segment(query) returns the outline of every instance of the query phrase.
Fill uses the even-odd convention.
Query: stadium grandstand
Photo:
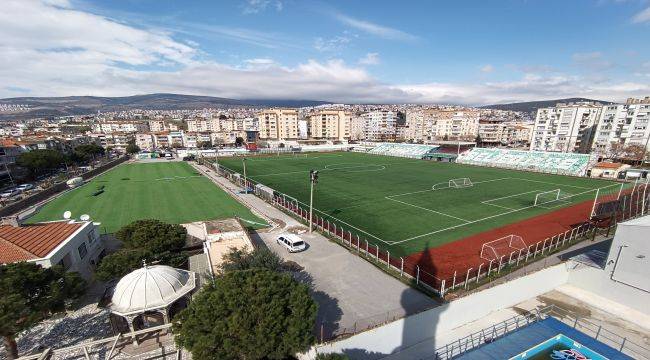
[[[521,170],[576,176],[584,176],[591,161],[591,155],[587,154],[563,153],[536,151],[527,151],[493,148],[475,148],[460,155],[456,161],[459,163],[482,166],[507,168]]]
[[[391,156],[409,158],[420,159],[424,158],[428,154],[435,152],[439,146],[435,145],[409,144],[401,143],[382,143],[367,152],[373,154]]]

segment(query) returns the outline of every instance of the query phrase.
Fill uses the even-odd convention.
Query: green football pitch
[[[427,248],[431,248],[504,225],[516,222],[574,204],[595,199],[596,189],[601,188],[600,195],[619,192],[620,184],[608,181],[448,163],[390,157],[351,152],[249,157],[245,160],[248,180],[266,185],[297,200],[305,209],[309,201],[309,169],[319,170],[319,181],[315,188],[314,202],[315,214],[338,224],[398,256],[403,256]],[[218,158],[219,165],[238,173],[243,174],[243,159],[239,158]],[[469,186],[449,187],[449,179],[469,178]],[[535,206],[536,194],[550,192],[539,197]]]
[[[245,220],[243,224],[255,228],[263,226],[265,222],[251,213],[248,209],[186,163],[182,162],[161,162],[123,164],[94,179],[80,187],[72,190],[47,203],[40,211],[27,221],[32,223],[41,221],[60,220],[65,211],[71,211],[75,219],[84,214],[90,215],[91,219],[102,223],[101,228],[103,232],[114,232],[124,225],[136,220],[153,218],[172,223],[182,223],[202,220],[219,219],[237,216]],[[103,192],[93,195],[102,188]]]

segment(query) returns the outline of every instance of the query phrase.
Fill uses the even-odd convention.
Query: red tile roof
[[[0,263],[9,263],[45,257],[58,246],[84,225],[84,223],[70,223],[66,221],[53,222],[24,225],[17,227],[9,225],[0,225]]]
[[[595,165],[595,168],[608,169],[617,169],[624,165],[625,164],[620,163],[604,162],[600,162]]]

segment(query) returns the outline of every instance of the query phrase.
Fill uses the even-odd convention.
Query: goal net
[[[449,182],[449,187],[454,188],[460,188],[469,187],[473,186],[473,184],[469,178],[459,178],[455,179],[450,179]]]
[[[484,243],[482,246],[480,257],[488,261],[498,261],[505,256],[505,259],[509,259],[510,254],[515,251],[519,252],[526,249],[527,247],[521,236],[512,234]]]
[[[558,201],[560,200],[560,189],[556,189],[552,190],[538,193],[535,196],[534,202],[534,206],[537,206],[546,204]]]

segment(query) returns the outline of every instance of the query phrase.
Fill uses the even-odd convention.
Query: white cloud
[[[365,20],[358,19],[342,14],[335,14],[335,18],[341,22],[356,29],[382,38],[394,40],[413,41],[417,39],[416,36],[400,30],[370,22]]]
[[[342,35],[343,36],[336,36],[328,39],[328,38],[317,37],[314,41],[313,45],[316,50],[324,52],[330,52],[339,51],[343,49],[347,45],[351,42],[350,37]]]
[[[234,66],[211,60],[198,60],[200,50],[195,43],[177,41],[164,32],[137,28],[96,15],[75,10],[66,1],[58,0],[56,6],[42,2],[17,0],[3,2],[3,10],[0,14],[0,97],[20,95],[43,96],[91,95],[106,96],[120,96],[158,92],[180,93],[238,98],[295,99],[310,99],[352,103],[406,102],[484,104],[581,96],[607,100],[621,100],[633,96],[640,97],[650,95],[650,85],[647,81],[631,82],[615,82],[605,79],[597,84],[584,77],[553,74],[536,75],[526,74],[516,81],[461,83],[387,84],[373,77],[362,66],[349,64],[337,59],[327,61],[307,60],[289,68],[267,57],[249,58]],[[379,58],[371,53],[365,56],[371,63]]]
[[[245,0],[243,7],[243,14],[255,14],[266,11],[267,8],[275,8],[276,11],[282,11],[283,7],[282,1],[276,0]]]
[[[494,67],[492,65],[488,64],[484,65],[485,66],[480,67],[480,71],[484,73],[492,73],[494,71]]]
[[[572,55],[572,59],[578,66],[590,69],[591,70],[603,70],[608,69],[614,67],[614,63],[605,59],[602,53],[595,51],[597,52],[580,53],[576,53]]]
[[[358,63],[364,65],[376,65],[380,63],[379,53],[367,53],[366,55],[358,60]]]
[[[632,22],[635,23],[639,23],[650,22],[650,7],[648,7],[640,12],[634,16],[633,15]]]

